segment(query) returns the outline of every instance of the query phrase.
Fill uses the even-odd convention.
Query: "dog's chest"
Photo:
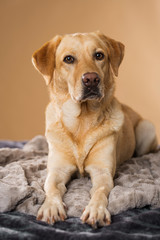
[[[95,118],[89,114],[83,114],[83,110],[80,105],[75,103],[70,100],[69,100],[63,105],[62,112],[62,120],[63,126],[66,130],[66,134],[68,135],[68,142],[70,142],[71,150],[75,158],[77,166],[80,172],[83,173],[84,169],[83,168],[84,162],[89,151],[92,146],[93,145],[91,140],[87,141],[87,139],[90,135],[89,133],[97,123],[96,118]]]
[[[62,110],[62,120],[65,128],[66,128],[71,132],[73,132],[78,126],[78,124],[79,122],[77,117],[79,116],[81,111],[79,105],[74,103],[72,100],[70,100],[66,101],[63,105]]]
[[[90,128],[92,123],[89,121],[88,116],[80,117],[82,109],[81,108],[81,104],[73,102],[71,99],[69,100],[63,104],[62,111],[62,119],[64,126],[72,135],[75,141],[82,138],[89,129]]]

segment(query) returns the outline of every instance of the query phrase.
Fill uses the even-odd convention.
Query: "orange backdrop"
[[[0,3],[0,27],[1,31],[0,36],[0,64],[1,68],[0,73],[0,139],[12,139],[16,140],[29,139],[38,134],[44,134],[44,127],[45,123],[44,116],[45,107],[48,101],[48,94],[43,80],[33,67],[31,63],[31,56],[34,50],[38,48],[45,42],[57,34],[61,34],[79,32],[87,32],[96,30],[100,30],[107,35],[124,43],[126,47],[125,57],[120,69],[117,81],[117,87],[116,96],[123,102],[134,108],[146,118],[151,120],[156,125],[157,133],[160,140],[160,36],[160,0],[72,0],[2,0]]]

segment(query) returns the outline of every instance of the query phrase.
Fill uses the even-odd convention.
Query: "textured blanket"
[[[43,187],[46,176],[46,167],[48,150],[47,143],[44,137],[38,136],[26,143],[22,149],[16,149],[4,148],[0,149],[0,212],[17,211],[33,215],[37,214],[38,209],[44,200],[45,195],[44,192]],[[114,182],[115,182],[115,186],[111,192],[109,198],[109,204],[108,208],[112,215],[114,215],[128,209],[135,208],[141,208],[149,204],[152,208],[156,208],[160,207],[160,151],[154,154],[150,154],[137,158],[132,158],[121,166],[117,171]],[[80,178],[78,179],[73,179],[67,186],[68,190],[64,197],[64,201],[68,208],[67,216],[74,217],[79,217],[90,199],[89,192],[91,185],[90,179],[86,178]]]
[[[69,218],[64,222],[58,222],[53,226],[47,224],[43,222],[37,221],[35,217],[27,214],[14,212],[4,213],[0,214],[0,239],[3,240],[7,239],[8,240],[152,240],[160,240],[160,209],[150,210],[147,208],[143,208],[141,209],[135,209],[126,211],[117,215],[112,216],[112,224],[106,227],[96,229],[92,229],[88,224],[82,224],[79,218]]]

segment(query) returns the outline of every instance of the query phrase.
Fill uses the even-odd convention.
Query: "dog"
[[[119,102],[114,96],[115,88],[115,81],[118,74],[118,70],[124,56],[124,46],[123,44],[108,37],[99,32],[69,34],[62,36],[56,36],[51,40],[46,43],[32,55],[32,61],[34,66],[43,76],[48,87],[50,96],[50,101],[46,109],[46,136],[49,148],[47,168],[47,176],[44,187],[46,195],[45,201],[38,211],[37,219],[53,224],[57,221],[63,221],[67,218],[66,211],[66,207],[62,200],[63,196],[66,191],[66,184],[77,170],[82,175],[86,173],[90,175],[92,183],[91,198],[89,203],[82,213],[81,220],[93,227],[97,226],[104,226],[111,223],[111,216],[107,209],[108,201],[108,196],[114,185],[113,180],[117,166],[132,157],[135,152],[139,156],[156,151],[158,144],[155,129],[153,124],[143,118],[129,107]]]

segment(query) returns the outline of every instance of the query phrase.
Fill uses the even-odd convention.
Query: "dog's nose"
[[[98,74],[94,72],[91,72],[83,74],[82,79],[83,84],[88,88],[97,87],[100,81],[100,78]]]

